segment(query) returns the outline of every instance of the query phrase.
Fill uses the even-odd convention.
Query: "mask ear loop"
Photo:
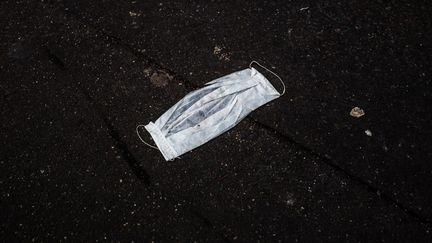
[[[158,148],[144,141],[142,137],[141,137],[138,129],[141,127],[145,127],[145,125],[138,125],[136,128],[136,132],[140,140],[145,144],[150,147],[154,149],[159,150]]]
[[[281,96],[285,94],[286,88],[284,83],[282,79],[277,74],[265,67],[256,61],[254,60],[249,64],[249,68],[252,68],[252,64],[254,64],[254,63],[264,69],[272,74],[277,77],[280,81],[283,87],[283,90],[281,94],[279,95]]]
[[[138,129],[141,127],[145,127],[145,125],[138,125],[136,128],[136,132],[138,136],[141,141],[142,142],[148,146],[159,151],[160,151],[158,147],[157,149],[157,147],[150,144],[144,141],[142,137],[141,137]],[[174,158],[168,161],[174,161],[176,159],[181,159],[181,157],[176,157],[178,158]]]

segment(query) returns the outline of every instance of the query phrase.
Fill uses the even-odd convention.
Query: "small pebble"
[[[350,111],[350,115],[353,117],[359,118],[360,117],[364,115],[365,115],[365,114],[364,110],[358,107],[355,107]]]
[[[366,135],[371,137],[372,136],[372,132],[369,130],[365,130],[365,133]]]

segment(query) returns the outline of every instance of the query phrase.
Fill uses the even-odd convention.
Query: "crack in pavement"
[[[139,162],[133,155],[130,151],[127,145],[121,138],[118,131],[117,131],[108,117],[102,110],[98,108],[96,103],[87,91],[80,85],[75,85],[79,87],[77,87],[84,96],[86,100],[91,107],[96,113],[98,117],[102,120],[105,126],[107,127],[108,133],[115,143],[115,146],[121,151],[121,155],[123,159],[127,162],[129,166],[138,179],[139,179],[147,186],[151,184],[150,177],[146,170],[140,166]],[[64,62],[47,47],[42,47],[51,62],[63,71],[67,71],[66,67]]]
[[[431,221],[419,214],[414,210],[404,205],[397,200],[384,193],[370,183],[364,180],[360,177],[344,169],[331,160],[330,156],[323,155],[304,144],[298,142],[291,137],[293,136],[288,136],[269,126],[257,120],[250,116],[246,117],[260,127],[267,130],[274,136],[279,138],[284,141],[294,144],[304,151],[320,159],[324,163],[336,171],[340,172],[351,180],[362,186],[365,189],[381,199],[386,201],[392,204],[414,218],[419,222],[427,226],[432,229],[432,221]]]

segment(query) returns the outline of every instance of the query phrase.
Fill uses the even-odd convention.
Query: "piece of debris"
[[[152,68],[148,67],[144,69],[144,74],[146,77],[150,77],[150,75],[152,72]]]
[[[129,15],[132,17],[135,17],[140,15],[140,14],[135,12],[129,11]]]
[[[350,112],[350,115],[353,117],[359,118],[360,117],[364,115],[365,115],[365,114],[364,110],[358,107],[354,107]]]
[[[171,81],[174,77],[165,71],[163,70],[158,70],[151,75],[150,78],[151,83],[157,87],[163,87],[167,85],[169,81]]]
[[[214,55],[218,57],[219,60],[230,61],[230,59],[231,53],[229,52],[222,52],[222,48],[219,46],[215,46],[213,52]]]
[[[221,47],[217,46],[215,46],[214,49],[213,54],[218,55],[220,54],[222,50]]]
[[[366,135],[371,137],[372,136],[372,132],[369,130],[365,130],[365,133]]]

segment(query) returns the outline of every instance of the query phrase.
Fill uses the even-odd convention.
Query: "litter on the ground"
[[[350,112],[350,114],[353,118],[354,117],[358,118],[364,116],[362,115],[366,115],[365,114],[364,110],[358,107],[354,107]]]
[[[171,160],[203,144],[225,132],[233,127],[237,124],[252,111],[265,104],[279,97],[285,93],[285,86],[280,77],[273,72],[253,60],[248,68],[222,77],[207,83],[203,88],[194,91],[188,94],[167,111],[157,120],[146,125],[140,125],[137,127],[137,133],[142,142],[152,147],[157,148],[143,141],[140,135],[138,129],[143,126],[149,132],[157,147],[163,155],[166,161]],[[277,77],[281,82],[283,86],[283,90],[280,94],[267,79],[262,74],[252,67],[254,63],[268,71]]]

